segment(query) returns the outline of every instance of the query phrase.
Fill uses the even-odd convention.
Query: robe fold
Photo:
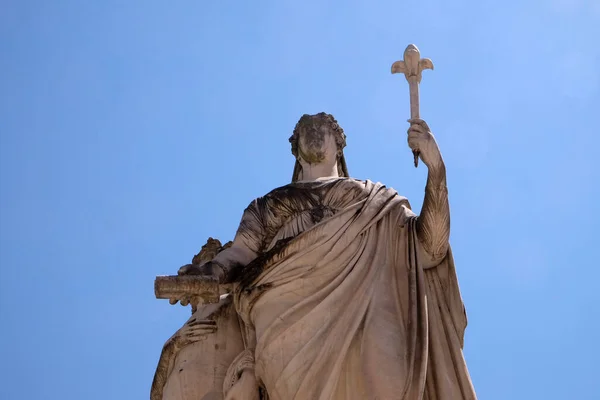
[[[440,265],[425,270],[421,261],[423,251],[416,234],[416,217],[405,198],[381,184],[347,178],[315,183],[297,183],[278,189],[252,203],[244,214],[237,236],[258,252],[268,252],[284,239],[289,240],[282,249],[269,257],[251,284],[239,286],[234,295],[236,309],[246,327],[246,346],[255,349],[256,376],[268,393],[269,400],[398,399],[448,400],[476,398],[462,353],[463,335],[467,322],[450,250]]]

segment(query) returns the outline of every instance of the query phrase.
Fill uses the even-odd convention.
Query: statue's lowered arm
[[[189,264],[179,268],[178,275],[195,275],[217,280],[220,284],[231,283],[231,277],[236,275],[239,269],[243,268],[258,256],[264,235],[264,231],[260,216],[258,207],[256,206],[257,200],[254,200],[245,210],[233,241],[231,245],[221,251],[211,260],[202,264]]]
[[[262,242],[263,232],[262,227],[254,212],[255,208],[250,206],[245,211],[233,242],[230,242],[214,251],[211,251],[209,256],[195,257],[191,264],[185,265],[179,269],[177,276],[158,276],[155,281],[155,296],[160,299],[168,299],[172,305],[178,302],[185,306],[191,303],[194,311],[198,304],[215,303],[219,301],[219,295],[228,291],[228,285],[223,285],[231,282],[231,278],[240,269],[244,267],[257,257],[257,253]]]
[[[212,261],[223,273],[219,278],[219,283],[231,283],[231,277],[236,274],[237,270],[243,268],[256,258],[257,254],[253,250],[249,248],[248,244],[236,236],[231,247],[218,254]]]
[[[257,200],[255,200],[245,209],[234,239],[231,246],[218,254],[212,261],[216,266],[219,282],[224,283],[232,283],[232,277],[237,275],[240,269],[245,267],[252,261],[256,259],[261,249],[264,234],[264,230],[263,226],[257,205]]]

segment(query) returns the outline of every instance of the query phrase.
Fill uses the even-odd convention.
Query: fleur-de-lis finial
[[[427,58],[421,59],[420,57],[420,53],[418,49],[413,43],[407,46],[404,52],[404,60],[394,62],[392,66],[392,73],[404,73],[406,78],[409,82],[416,77],[416,83],[420,83],[422,71],[426,69],[435,69],[431,60]]]

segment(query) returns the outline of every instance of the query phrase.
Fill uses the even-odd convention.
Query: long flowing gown
[[[254,350],[256,376],[271,400],[312,399],[403,399],[450,400],[476,398],[462,352],[466,316],[460,295],[451,250],[439,265],[425,269],[415,227],[417,216],[411,211],[408,201],[393,190],[377,183],[346,178],[337,178],[319,182],[297,182],[275,190],[251,203],[244,213],[236,238],[263,257],[245,269],[234,296],[235,307],[243,322],[246,347]]]

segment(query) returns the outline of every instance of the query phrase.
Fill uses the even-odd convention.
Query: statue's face
[[[337,159],[337,145],[334,135],[326,124],[314,123],[316,124],[307,124],[299,131],[298,146],[298,153],[302,159],[309,164],[329,163],[333,164]]]

